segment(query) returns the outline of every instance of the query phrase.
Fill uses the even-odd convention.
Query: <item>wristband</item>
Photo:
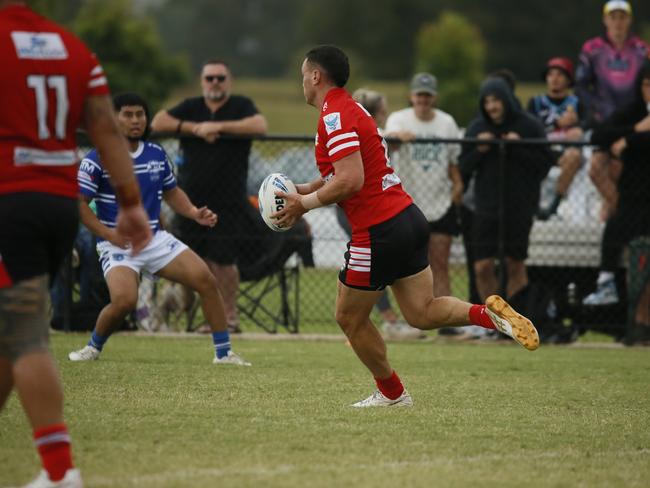
[[[315,208],[323,207],[323,204],[318,197],[317,190],[311,193],[303,196],[300,201],[303,207],[307,210],[311,210]]]
[[[115,187],[115,191],[118,202],[120,207],[124,208],[128,208],[136,206],[140,204],[141,202],[140,192],[137,184],[134,180],[130,182],[122,185],[120,185]]]
[[[184,120],[180,120],[178,123],[176,130],[176,132],[178,135],[181,131],[182,125],[184,122]]]

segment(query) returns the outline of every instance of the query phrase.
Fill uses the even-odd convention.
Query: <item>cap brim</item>
[[[438,93],[434,90],[429,88],[413,88],[415,89],[411,89],[411,94],[428,94],[434,96],[438,95],[436,94]]]

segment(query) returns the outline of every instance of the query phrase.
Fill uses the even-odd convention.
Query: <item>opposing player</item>
[[[0,287],[0,409],[15,388],[34,433],[34,441],[44,468],[29,487],[82,487],[80,471],[74,468],[71,456],[70,437],[63,419],[63,392],[55,364],[48,350],[49,330],[47,311],[48,280],[58,269],[64,255],[71,250],[78,223],[78,197],[75,131],[83,124],[106,162],[121,210],[117,218],[116,234],[136,252],[145,247],[151,236],[126,144],[115,122],[106,78],[97,60],[81,41],[57,25],[29,9],[25,2],[0,0],[0,58],[4,67],[0,82]]]
[[[288,199],[287,207],[275,214],[279,224],[290,225],[309,210],[334,203],[342,206],[352,226],[352,237],[339,278],[335,315],[338,323],[348,338],[356,354],[374,376],[378,389],[369,397],[353,405],[355,407],[412,406],[412,399],[388,361],[384,341],[370,320],[370,313],[382,290],[389,284],[404,316],[411,326],[426,330],[449,326],[478,325],[505,333],[531,351],[540,345],[537,331],[529,320],[517,313],[499,296],[488,297],[486,305],[472,305],[452,297],[433,297],[433,277],[427,259],[429,232],[427,220],[403,188],[399,179],[390,166],[385,143],[370,115],[350,97],[344,87],[349,77],[349,64],[346,54],[335,46],[318,46],[308,52],[302,66],[303,90],[307,103],[316,107],[320,114],[316,139],[316,161],[322,178],[297,186],[298,193],[290,194],[278,193]]]
[[[148,131],[149,112],[146,102],[137,94],[123,94],[114,98],[114,105],[121,131],[128,140],[136,174],[154,238],[138,256],[131,256],[126,250],[126,242],[115,231],[115,219],[119,206],[101,159],[94,149],[82,159],[77,178],[81,191],[80,213],[83,224],[98,237],[97,248],[111,299],[110,303],[101,311],[89,342],[85,347],[68,355],[71,361],[97,360],[107,340],[115,329],[136,306],[140,272],[156,275],[187,286],[200,294],[205,317],[211,328],[215,351],[214,364],[251,365],[231,350],[223,302],[214,277],[203,260],[173,235],[161,229],[159,219],[162,198],[177,213],[202,225],[212,227],[217,223],[217,216],[207,207],[196,208],[182,189],[177,187],[176,180],[166,153],[162,147],[143,138]],[[97,216],[93,213],[88,204],[93,198],[97,202]]]

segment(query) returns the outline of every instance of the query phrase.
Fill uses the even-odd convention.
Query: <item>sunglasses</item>
[[[206,75],[205,77],[204,75],[204,80],[210,83],[217,81],[220,83],[225,81],[228,77],[225,75]]]

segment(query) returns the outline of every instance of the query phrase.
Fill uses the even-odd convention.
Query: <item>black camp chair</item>
[[[297,333],[299,321],[299,296],[300,260],[306,267],[313,267],[312,242],[308,224],[303,218],[289,231],[280,233],[271,231],[263,222],[259,213],[254,207],[250,206],[242,217],[246,223],[247,234],[242,243],[242,253],[238,264],[240,275],[240,289],[238,304],[239,313],[269,333],[276,333],[279,327],[284,327],[288,332]],[[187,328],[190,332],[196,327],[195,320],[198,304],[198,299],[189,312],[187,318]],[[288,261],[295,252],[301,259]]]

